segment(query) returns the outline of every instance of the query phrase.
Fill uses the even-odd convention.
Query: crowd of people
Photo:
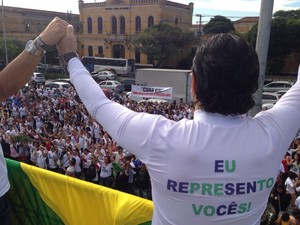
[[[144,163],[137,159],[130,153],[130,149],[124,149],[116,143],[104,129],[93,119],[90,116],[78,97],[73,87],[66,89],[47,89],[42,85],[34,85],[30,84],[27,88],[12,96],[2,103],[0,112],[1,118],[0,124],[1,136],[1,144],[6,157],[34,165],[38,167],[71,176],[91,182],[102,185],[146,198],[151,200],[151,186],[149,174]],[[185,117],[191,119],[193,116],[193,105],[183,103],[183,101],[175,102],[171,104],[145,102],[141,104],[129,99],[126,95],[110,95],[112,99],[136,111],[162,115],[170,119],[178,121]]]
[[[144,198],[151,199],[151,186],[150,177],[145,164],[130,153],[130,149],[124,149],[115,142],[99,123],[90,117],[86,109],[78,97],[74,88],[62,89],[47,89],[42,85],[31,85],[2,102],[0,110],[1,119],[0,123],[1,139],[1,144],[6,157],[33,165],[44,169],[74,177],[90,182],[136,195]],[[289,220],[293,221],[295,210],[300,209],[300,137],[296,137],[284,157],[280,166],[278,179],[270,196],[269,204],[272,208],[267,208],[266,215],[271,213],[273,222]],[[109,95],[111,99],[135,111],[161,115],[173,120],[178,121],[184,118],[192,120],[194,109],[192,103],[186,103],[182,101],[170,103],[137,102],[130,99],[125,95]]]
[[[233,34],[216,34],[203,43],[199,47],[193,60],[191,88],[192,105],[181,102],[166,105],[134,103],[124,96],[110,101],[82,64],[76,52],[78,48],[73,26],[56,17],[35,40],[28,41],[24,51],[1,72],[1,119],[1,139],[0,164],[1,170],[0,217],[4,224],[11,224],[8,197],[7,193],[10,187],[5,163],[2,152],[11,158],[27,162],[40,167],[131,193],[135,193],[153,200],[154,209],[151,224],[163,225],[170,224],[254,224],[265,223],[264,216],[270,217],[276,214],[277,224],[300,224],[300,214],[297,208],[299,180],[298,162],[299,154],[296,134],[299,130],[300,111],[299,92],[300,85],[298,81],[271,109],[260,113],[253,117],[247,116],[247,112],[256,105],[253,95],[257,90],[260,70],[258,56],[255,50],[243,39]],[[9,97],[29,80],[34,68],[44,54],[46,47],[56,45],[61,64],[69,73],[71,82],[75,89],[58,91],[46,90],[42,87],[35,87],[22,94]],[[275,211],[261,217],[266,207]],[[147,170],[151,176],[151,185]],[[152,196],[148,196],[150,188]]]
[[[281,164],[279,168],[278,177],[276,182],[270,195],[268,205],[262,218],[262,224],[295,224],[293,221],[297,219],[300,220],[300,137],[299,133],[298,133],[283,158]]]

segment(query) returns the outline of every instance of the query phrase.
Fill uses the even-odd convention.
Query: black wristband
[[[77,57],[78,59],[78,54],[75,52],[71,52],[60,56],[59,59],[60,64],[62,67],[64,71],[65,72],[67,73],[68,72],[67,69],[68,62],[73,58]]]

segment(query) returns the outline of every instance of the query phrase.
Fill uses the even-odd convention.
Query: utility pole
[[[6,35],[5,22],[4,11],[3,0],[1,0],[2,4],[2,18],[3,34],[4,46],[5,52],[6,62],[6,66],[8,63],[8,57],[7,48]]]
[[[259,71],[258,90],[254,93],[253,98],[254,96],[255,103],[254,107],[249,111],[249,115],[253,117],[259,112],[261,111],[262,98],[263,86],[264,86],[265,74],[269,44],[270,34],[272,22],[272,18],[273,10],[274,0],[261,0],[261,6],[258,26],[258,30],[256,44],[256,51],[258,55],[259,61],[260,70]]]
[[[201,30],[202,22],[202,15],[200,14],[196,14],[195,16],[199,17],[199,33],[200,35],[198,36],[202,36],[202,28]]]

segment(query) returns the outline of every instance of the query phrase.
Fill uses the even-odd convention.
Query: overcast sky
[[[195,15],[203,15],[202,20],[205,24],[212,16],[217,15],[227,16],[230,20],[235,20],[242,17],[251,16],[259,16],[260,7],[261,1],[259,0],[193,0],[171,0],[174,2],[185,4],[194,3],[194,12],[193,23],[195,23],[200,19]],[[37,9],[53,11],[64,12],[70,11],[75,14],[79,14],[78,5],[78,0],[51,0],[47,1],[43,0],[3,0],[3,6],[13,6],[17,7]],[[285,10],[300,9],[300,0],[274,0],[273,12],[280,10]],[[97,0],[85,0],[84,3],[91,2],[104,2]]]

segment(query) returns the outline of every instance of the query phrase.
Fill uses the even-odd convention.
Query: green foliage
[[[255,24],[247,34],[246,33],[244,37],[250,45],[251,45],[254,49],[256,45],[256,41],[258,29],[258,24],[259,23]]]
[[[286,42],[289,48],[289,53],[294,52],[299,52],[300,54],[300,18],[298,19],[292,19],[287,21],[286,36]]]
[[[46,60],[47,64],[57,65],[58,63],[58,55],[57,50],[55,45],[53,46],[48,49],[47,48],[46,55]]]
[[[283,18],[287,20],[287,21],[293,19],[299,20],[300,18],[300,9],[296,10],[291,10],[287,11],[281,10],[274,13],[273,17],[276,18]]]
[[[12,143],[28,143],[32,141],[32,140],[29,136],[22,134],[21,135],[13,136],[11,138]]]
[[[11,61],[19,54],[23,51],[24,47],[20,41],[12,38],[6,38],[6,42],[8,59],[9,63]],[[6,63],[5,46],[4,38],[2,37],[0,37],[0,62]]]
[[[194,58],[197,48],[192,48],[188,56],[183,58],[180,60],[178,62],[176,66],[177,69],[191,69],[192,67],[193,62],[193,58]]]
[[[299,40],[300,32],[300,10],[292,10],[290,11],[279,11],[275,13],[272,22],[270,37],[268,53],[268,59],[266,69],[266,74],[277,74],[282,71],[283,63],[284,58],[288,55],[292,53],[296,52],[300,53],[300,38]],[[256,25],[246,34],[246,39],[254,48],[256,44],[256,39],[258,31],[258,25]]]
[[[213,18],[211,18],[209,22],[204,26],[203,30],[205,34],[220,33],[226,33],[235,31],[235,29],[231,20],[223,16],[216,16]]]
[[[148,58],[153,59],[153,65],[156,67],[163,65],[172,57],[177,55],[183,49],[190,45],[195,39],[193,33],[186,33],[182,32],[181,28],[161,23],[156,25],[155,25],[148,28],[143,32],[138,35],[137,37],[132,40],[132,44],[135,50],[139,49],[138,50],[142,53],[148,56]]]

